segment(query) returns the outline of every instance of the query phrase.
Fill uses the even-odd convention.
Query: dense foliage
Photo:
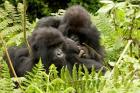
[[[98,28],[101,33],[101,43],[105,46],[106,54],[105,63],[108,67],[108,72],[104,75],[100,72],[96,73],[93,68],[90,74],[85,66],[82,72],[80,66],[77,70],[75,66],[73,68],[72,77],[69,73],[67,69],[62,68],[60,75],[58,75],[58,71],[54,65],[50,66],[49,74],[46,74],[43,68],[41,61],[33,68],[32,72],[28,73],[25,77],[19,78],[10,78],[8,68],[5,62],[2,58],[3,48],[14,45],[20,45],[23,41],[23,36],[24,38],[23,31],[23,4],[20,3],[15,7],[7,1],[2,4],[5,6],[0,7],[0,93],[20,93],[24,92],[29,93],[63,93],[61,92],[68,93],[140,93],[140,7],[137,3],[131,2],[125,1],[127,2],[122,2],[102,1],[101,3],[103,6],[97,12],[95,17],[91,12],[91,17],[93,22]],[[28,17],[26,17],[26,27],[27,35],[29,35],[32,30],[34,24],[33,24],[28,21]],[[37,1],[40,2],[42,1]]]
[[[29,17],[29,20],[32,21],[36,19],[37,18],[42,18],[40,17],[51,15],[51,13],[57,12],[60,9],[65,9],[69,6],[73,5],[74,4],[79,4],[81,5],[91,12],[95,12],[94,13],[99,9],[100,5],[99,0],[26,0],[27,6],[28,6],[27,9],[27,13]],[[22,0],[6,0],[8,1],[14,5],[14,6],[18,6],[16,5],[20,2],[21,3],[24,1]],[[1,4],[2,2],[3,4],[5,0],[2,0],[0,3]]]

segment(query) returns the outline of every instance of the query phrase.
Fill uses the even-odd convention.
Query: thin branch
[[[121,60],[126,52],[130,46],[132,42],[132,40],[129,40],[123,51],[120,56],[118,60],[115,65],[110,74],[110,79],[111,77],[114,72],[114,68],[118,65],[120,64]]]
[[[0,38],[4,47],[4,50],[6,54],[7,60],[8,58],[8,63],[10,66],[10,68],[14,76],[15,77],[18,84],[20,87],[20,84],[15,71],[11,60],[8,52],[6,43],[4,42],[1,32],[0,34]]]
[[[23,9],[22,22],[23,31],[24,35],[24,39],[26,44],[29,51],[30,56],[32,56],[32,51],[27,39],[26,34],[26,8],[27,10],[26,4],[26,0],[23,0],[24,8]]]

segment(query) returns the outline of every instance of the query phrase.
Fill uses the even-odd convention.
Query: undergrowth
[[[129,2],[124,2],[116,3],[104,1],[104,6],[98,11],[96,17],[91,14],[91,18],[93,22],[97,27],[101,33],[101,43],[105,48],[106,52],[105,63],[110,65],[107,67],[107,72],[103,75],[99,70],[98,74],[93,68],[90,73],[85,66],[79,66],[79,68],[73,67],[72,75],[70,75],[68,69],[63,67],[60,72],[57,71],[55,66],[51,65],[49,69],[49,73],[47,75],[43,67],[41,60],[39,62],[32,70],[32,71],[27,73],[25,77],[17,78],[12,78],[10,77],[8,68],[5,61],[2,58],[2,56],[0,56],[0,93],[58,93],[140,93],[140,40],[139,42],[140,34],[140,7]],[[23,36],[22,27],[22,20],[21,16],[23,12],[23,5],[20,3],[15,7],[6,1],[0,8],[0,33],[3,37],[3,40],[6,42],[7,46],[17,45],[21,44]],[[26,26],[27,36],[31,32],[33,25],[29,23],[27,18]],[[0,39],[0,55],[3,54],[2,49],[3,46]]]

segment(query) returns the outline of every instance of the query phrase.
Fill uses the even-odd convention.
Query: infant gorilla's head
[[[62,66],[66,65],[65,64],[65,52],[64,54],[65,46],[64,37],[61,32],[54,28],[50,27],[40,27],[42,28],[38,28],[34,30],[32,35],[29,40],[29,42],[31,46],[33,52],[34,58],[34,59],[38,61],[40,57],[46,69],[48,69],[48,68],[51,64],[55,64],[57,67]]]
[[[68,26],[77,27],[87,27],[91,24],[90,17],[89,13],[81,6],[79,5],[75,5],[71,7],[69,7],[66,11],[66,12],[62,21],[62,23],[66,23]]]

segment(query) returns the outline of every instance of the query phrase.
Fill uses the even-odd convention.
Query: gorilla
[[[29,44],[31,45],[32,53],[33,51],[34,62],[38,62],[41,57],[41,59],[43,64],[45,69],[48,73],[48,69],[51,64],[55,64],[58,69],[61,67],[66,65],[66,63],[65,56],[66,56],[64,52],[65,50],[65,44],[64,39],[65,39],[62,34],[61,32],[56,29],[52,27],[40,27],[36,28],[33,32],[32,35],[29,39]]]
[[[88,59],[89,61],[89,59],[94,61],[98,63],[98,62],[102,63],[104,56],[104,51],[101,45],[100,44],[100,34],[96,27],[93,25],[92,24],[91,19],[90,21],[90,16],[86,10],[82,7],[80,5],[77,5],[73,6],[67,9],[61,22],[58,29],[63,33],[63,35],[73,40],[77,43],[77,45],[81,51],[80,50],[80,54],[79,56],[84,60]],[[81,53],[82,52],[84,53]]]

